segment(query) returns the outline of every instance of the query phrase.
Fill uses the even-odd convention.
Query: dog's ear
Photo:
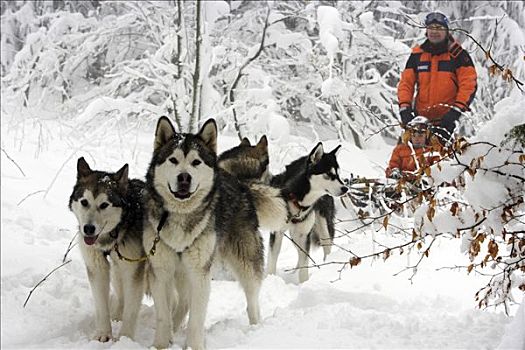
[[[321,159],[324,154],[323,146],[321,142],[319,142],[314,148],[311,152],[308,158],[309,165],[310,164],[317,164]]]
[[[241,142],[240,145],[241,146],[251,146],[251,144],[248,138],[244,137]]]
[[[256,146],[260,151],[267,152],[268,146],[268,141],[266,135],[263,135],[260,139]]]
[[[175,136],[176,132],[170,120],[166,116],[161,116],[158,121],[155,134],[154,149],[156,151],[166,144],[168,142]]]
[[[208,148],[216,154],[217,152],[217,125],[214,119],[208,119],[204,124],[197,135],[204,143]]]
[[[84,158],[85,157],[82,157],[78,159],[77,164],[77,178],[87,177],[88,176],[92,174],[93,172],[88,164]]]
[[[338,145],[337,147],[333,149],[330,153],[335,155],[336,157],[338,152],[341,149],[342,145]]]
[[[123,191],[127,191],[128,183],[128,176],[129,168],[128,164],[125,164],[121,169],[117,171],[114,176],[114,180],[118,183],[119,189],[120,187]]]

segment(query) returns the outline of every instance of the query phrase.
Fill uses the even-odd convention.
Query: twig
[[[4,153],[9,160],[17,167],[24,177],[26,177],[25,173],[24,172],[21,168],[8,154],[4,149],[5,148],[1,148],[2,152],[4,152]]]
[[[65,262],[68,254],[74,247],[75,245],[76,247],[77,242],[76,242],[73,244],[74,239],[76,238],[79,232],[77,231],[69,243],[68,247],[65,254],[64,255],[62,262]]]
[[[27,195],[17,203],[17,207],[18,206],[28,198],[33,195],[44,192],[47,192],[44,190],[38,190],[40,191],[36,191],[31,193]]]
[[[415,276],[417,272],[417,270],[421,262],[426,255],[428,258],[428,253],[431,247],[436,240],[437,236],[433,238],[433,239],[425,250],[425,251],[420,254],[420,257],[418,261],[415,265],[406,267],[406,268],[394,274],[394,276],[396,276],[403,272],[411,269],[413,271],[411,276],[409,279],[411,283],[413,283],[413,279]]]
[[[67,264],[71,262],[73,260],[68,260],[57,267],[55,268],[50,272],[40,281],[32,288],[27,297],[23,305],[24,309],[32,294],[36,289],[39,285],[40,285],[53,273],[60,268]]]
[[[308,257],[308,259],[312,261],[315,267],[316,264],[315,260],[310,256],[308,252],[307,252],[301,247],[290,237],[284,233],[282,234],[288,239],[298,248]],[[300,268],[295,268],[291,269],[285,270],[285,272],[293,271],[298,269]]]

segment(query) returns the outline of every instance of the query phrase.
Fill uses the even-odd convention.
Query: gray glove
[[[389,177],[397,180],[400,179],[402,176],[402,174],[399,168],[394,168],[394,170],[393,168]]]

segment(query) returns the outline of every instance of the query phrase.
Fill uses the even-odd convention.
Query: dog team
[[[104,342],[113,339],[111,319],[123,320],[119,335],[134,338],[136,323],[144,294],[152,295],[156,316],[156,328],[153,346],[157,348],[169,348],[174,333],[181,329],[189,314],[185,347],[205,349],[204,325],[210,293],[212,265],[219,261],[229,267],[245,293],[249,323],[260,323],[259,293],[265,273],[264,245],[260,230],[271,231],[266,271],[274,275],[284,233],[288,231],[298,252],[297,264],[299,283],[308,280],[308,254],[311,243],[322,246],[325,258],[330,252],[334,235],[335,197],[344,195],[348,189],[340,178],[336,156],[340,146],[329,152],[324,151],[322,143],[318,143],[309,154],[294,161],[280,174],[272,176],[269,171],[268,141],[264,135],[254,147],[245,137],[240,145],[217,155],[217,126],[214,119],[207,120],[197,134],[178,133],[168,118],[162,116],[157,123],[152,156],[145,182],[128,178],[128,164],[115,173],[92,170],[83,157],[77,162],[77,180],[69,201],[69,208],[76,216],[79,226],[79,245],[86,267],[95,305],[95,339]],[[110,307],[110,280],[115,294]]]

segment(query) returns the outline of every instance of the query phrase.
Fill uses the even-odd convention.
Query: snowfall
[[[468,257],[460,251],[458,240],[440,240],[421,263],[415,276],[409,271],[398,273],[419,259],[417,252],[393,255],[387,260],[364,260],[361,265],[339,271],[340,264],[310,269],[310,280],[298,285],[295,267],[297,253],[292,243],[285,240],[278,264],[278,274],[265,277],[260,296],[262,322],[254,327],[248,324],[244,295],[236,282],[227,280],[214,280],[206,320],[206,340],[208,348],[364,348],[385,349],[400,348],[525,349],[525,308],[515,304],[508,317],[502,308],[481,310],[476,307],[475,292],[487,283],[487,277],[441,267],[468,264]],[[23,305],[31,289],[53,269],[61,264],[69,244],[77,230],[76,221],[67,204],[76,178],[76,160],[83,155],[94,169],[116,171],[125,163],[130,164],[130,176],[143,179],[151,156],[155,123],[153,119],[139,128],[119,123],[110,128],[101,123],[99,130],[106,130],[103,137],[86,134],[82,141],[67,135],[75,123],[36,120],[21,122],[14,128],[2,118],[1,192],[1,348],[40,348],[132,349],[147,348],[152,344],[155,328],[155,313],[152,299],[145,296],[139,317],[135,341],[127,338],[105,343],[90,340],[94,327],[94,310],[90,288],[79,249],[75,246],[67,255],[72,261],[52,274],[34,290],[25,307]],[[363,151],[345,142],[339,156],[342,177],[348,177],[351,173],[369,177],[381,176],[392,146],[372,137]],[[275,122],[269,146],[272,172],[277,173],[290,161],[309,152],[316,142],[299,136],[277,135],[283,129]],[[378,251],[377,240],[394,243],[397,239],[379,227],[368,227],[334,241],[342,248],[363,254]],[[218,150],[224,150],[238,144],[233,132],[221,130]],[[335,247],[326,261],[346,261],[349,253]],[[339,220],[355,218],[355,212],[337,202]],[[184,329],[175,335],[172,348],[180,348],[184,343]],[[312,252],[312,259],[322,263],[322,250]],[[325,140],[325,149],[330,150],[338,144],[336,140]],[[338,232],[352,225],[348,222],[337,224]],[[117,334],[122,323],[113,321],[113,333]],[[262,232],[267,242],[268,233]]]

